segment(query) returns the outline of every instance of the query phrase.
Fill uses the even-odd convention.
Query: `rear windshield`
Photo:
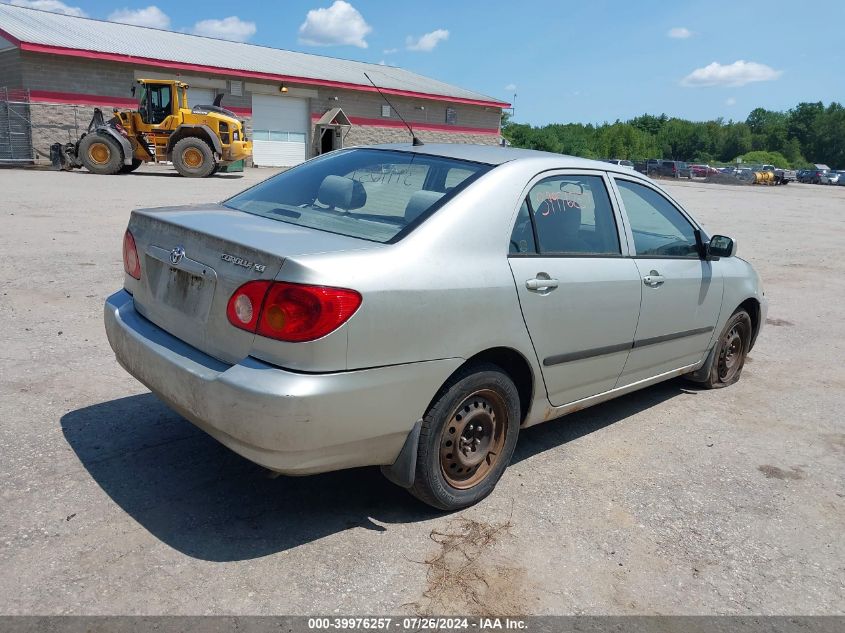
[[[384,243],[400,239],[466,186],[491,168],[487,165],[427,155],[374,149],[350,149],[331,154],[308,162],[280,174],[224,202],[228,207],[280,221],[348,236]]]

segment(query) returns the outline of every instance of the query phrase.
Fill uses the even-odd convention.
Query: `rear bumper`
[[[462,363],[461,359],[449,359],[330,374],[303,374],[287,371],[249,357],[234,366],[218,361],[165,332],[136,312],[132,296],[121,290],[106,300],[104,317],[108,339],[120,364],[169,406],[234,451],[259,464],[285,474],[308,474],[359,466],[393,464],[407,436],[447,377]]]

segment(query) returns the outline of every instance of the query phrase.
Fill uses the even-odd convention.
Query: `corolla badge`
[[[236,256],[226,253],[222,253],[221,258],[222,260],[235,265],[254,270],[255,272],[262,273],[266,270],[266,265],[261,264]]]
[[[180,245],[173,248],[170,252],[170,259],[171,263],[175,265],[180,263],[185,256],[185,250],[183,246]]]

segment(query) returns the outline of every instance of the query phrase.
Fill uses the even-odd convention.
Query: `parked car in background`
[[[813,184],[821,184],[822,180],[825,176],[828,170],[818,169],[807,170],[809,171],[805,175],[803,182]]]
[[[604,163],[605,162],[627,168],[633,170],[635,167],[633,162],[629,160],[619,159],[605,159]]]
[[[690,166],[690,172],[693,177],[705,177],[716,174],[720,173],[718,170],[705,164],[695,164]]]
[[[300,475],[379,464],[387,477],[433,507],[451,511],[476,503],[491,492],[511,459],[520,430],[683,374],[710,389],[734,384],[766,318],[767,300],[752,265],[736,256],[736,243],[729,237],[708,234],[677,201],[655,183],[628,168],[556,154],[489,146],[403,144],[338,150],[285,171],[221,203],[132,211],[124,237],[124,287],[105,301],[105,330],[120,364],[174,410],[244,457],[280,473]],[[402,178],[389,177],[398,167],[406,171]]]
[[[844,172],[835,170],[830,170],[832,171],[824,172],[820,177],[820,184],[833,185],[839,184],[839,182]]]
[[[655,177],[680,178],[691,178],[690,168],[686,162],[671,160],[660,160],[656,166],[650,166],[648,175]]]

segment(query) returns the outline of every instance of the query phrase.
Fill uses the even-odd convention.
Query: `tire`
[[[179,174],[185,177],[194,177],[199,178],[206,177],[212,174],[217,164],[211,147],[203,139],[195,137],[185,137],[175,144],[172,154],[172,161]]]
[[[119,171],[122,174],[129,173],[133,172],[139,168],[143,161],[132,158],[132,165],[123,165]]]
[[[409,492],[425,503],[441,510],[454,511],[477,503],[491,492],[509,463],[517,440],[520,422],[519,394],[513,382],[503,370],[493,364],[480,364],[466,367],[455,375],[441,389],[423,419],[418,445],[415,481]]]
[[[709,375],[700,383],[704,388],[712,389],[730,386],[739,380],[750,346],[753,330],[751,318],[745,310],[741,309],[735,312],[727,322],[716,343],[714,350],[715,355]]]
[[[99,134],[95,132],[86,135],[79,143],[78,157],[89,172],[101,175],[112,175],[118,173],[123,165],[123,152],[117,141],[105,134]]]

